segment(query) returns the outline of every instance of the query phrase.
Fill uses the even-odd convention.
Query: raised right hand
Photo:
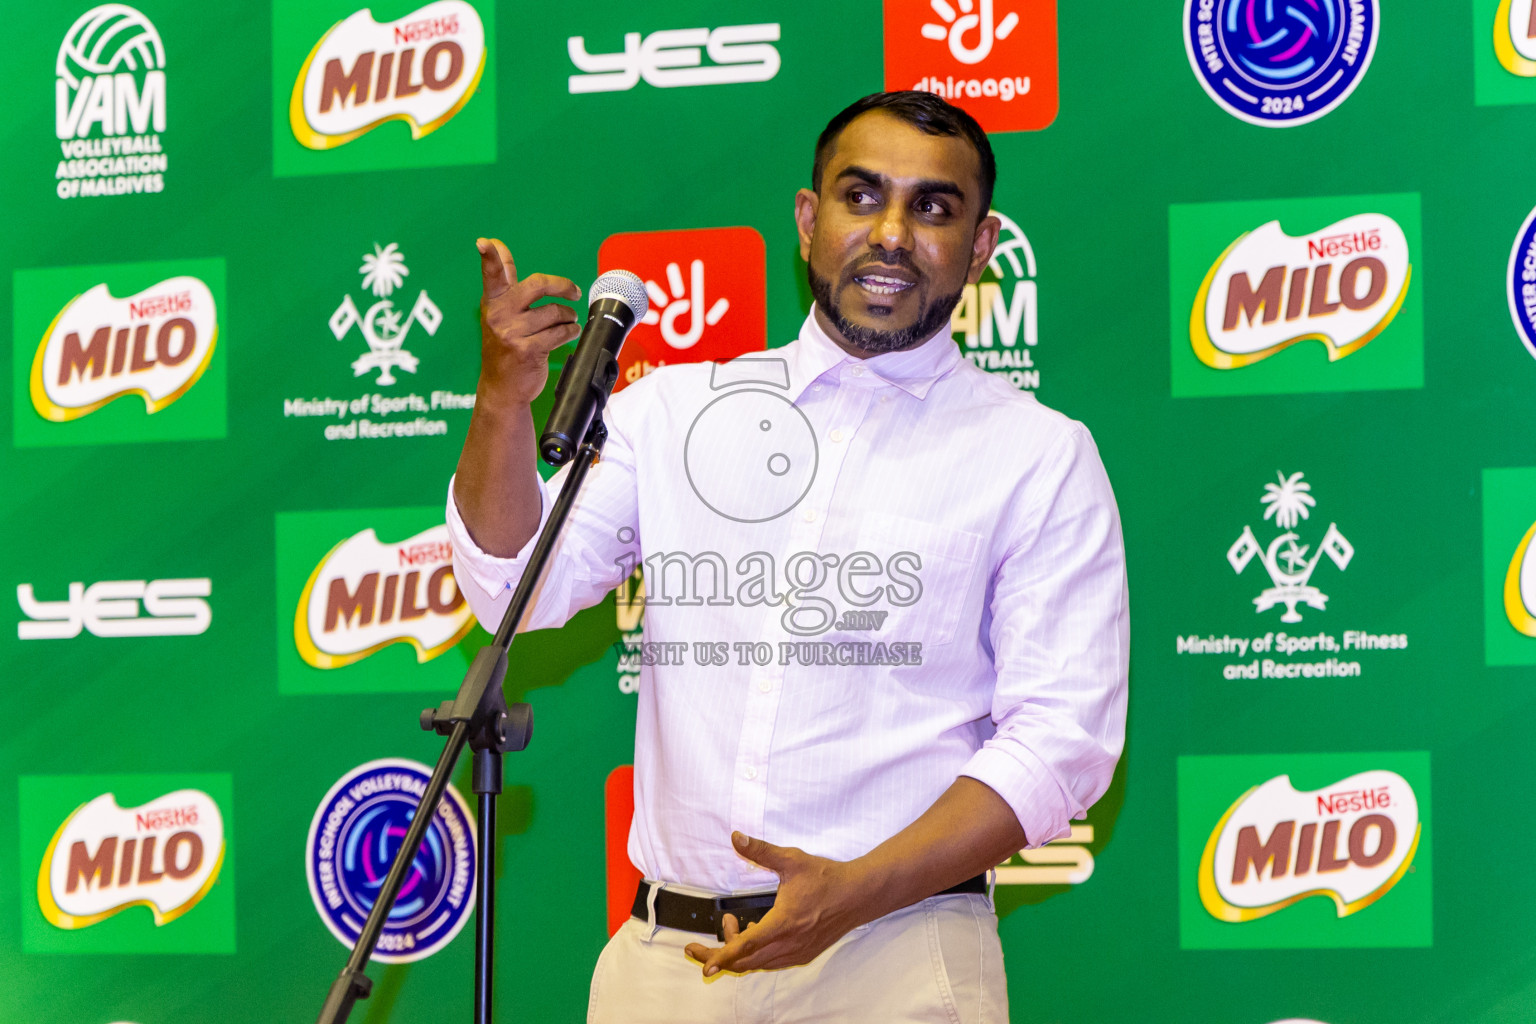
[[[476,242],[482,261],[483,290],[480,312],[482,335],[482,359],[479,398],[499,403],[529,405],[541,393],[547,383],[550,351],[580,336],[576,311],[569,307],[555,302],[532,309],[533,303],[548,297],[579,300],[582,290],[568,278],[534,273],[519,281],[513,257],[501,240],[480,238]]]

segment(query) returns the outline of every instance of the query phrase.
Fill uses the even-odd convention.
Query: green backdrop
[[[906,0],[758,4],[463,1],[484,26],[485,69],[456,114],[418,139],[399,118],[327,150],[301,147],[288,121],[297,75],[327,29],[363,9],[338,0],[225,4],[137,0],[118,65],[93,48],[82,3],[5,4],[9,113],[0,124],[0,321],[12,324],[10,443],[0,444],[0,567],[18,627],[1,634],[0,859],[0,1019],[98,1024],[310,1020],[347,953],[321,922],[305,882],[306,836],[320,799],[342,775],[375,758],[435,759],[439,740],[416,729],[418,710],[446,698],[485,634],[479,629],[425,663],[401,642],[329,671],[303,663],[295,646],[295,607],[328,550],[369,528],[388,546],[436,527],[478,373],[476,236],[501,236],[520,267],[591,281],[605,237],[630,232],[750,226],[765,242],[767,345],[792,340],[809,302],[790,212],[819,130],[847,101],[925,76],[1032,76],[1038,95],[1059,84],[1059,111],[1044,129],[993,132],[1000,171],[994,205],[1019,231],[962,311],[956,339],[976,360],[1092,428],[1121,504],[1134,613],[1128,746],[1112,788],[1067,841],[1013,862],[996,891],[1015,1021],[1043,1024],[1322,1021],[1328,1024],[1484,1024],[1536,1020],[1536,883],[1520,850],[1536,838],[1519,796],[1532,774],[1536,639],[1517,630],[1503,592],[1536,510],[1530,411],[1536,368],[1511,319],[1507,272],[1519,227],[1536,202],[1536,78],[1506,70],[1493,45],[1510,5],[1383,0],[1374,53],[1350,97],[1309,124],[1269,128],[1236,118],[1204,92],[1185,51],[1179,5],[996,0],[1020,25],[987,61],[962,66],[906,26],[956,9]],[[537,711],[533,746],[509,759],[498,837],[499,1020],[583,1020],[590,970],[606,937],[604,779],[633,752],[634,668],[620,656],[622,610],[611,597],[560,631],[526,635],[514,644],[507,687]],[[1217,921],[1195,896],[1201,850],[1245,792],[1283,774],[1308,793],[1369,770],[1395,771],[1416,794],[1421,841],[1399,881],[1344,919],[1325,893],[1246,924]],[[1272,220],[1293,240],[1364,213],[1402,228],[1413,273],[1402,306],[1359,351],[1333,361],[1308,339],[1235,370],[1201,363],[1189,338],[1195,295],[1228,249]],[[73,809],[109,791],[125,809],[189,787],[221,806],[225,863],[206,899],[157,928],[143,906],[75,931],[48,924],[38,906],[44,852]],[[40,414],[31,377],[98,284],[122,300],[180,274],[199,278],[216,304],[217,342],[201,376],[153,416],[133,392],[63,423]],[[695,41],[716,78],[671,84],[649,67],[627,88],[574,92],[573,36],[594,56],[625,53],[625,33],[773,24],[772,61]],[[470,1014],[471,932],[423,961],[369,969],[377,987],[354,1021],[454,1021]],[[118,374],[116,334],[86,363],[90,326],[76,339],[74,388]],[[410,27],[415,0],[380,0],[371,12],[426,48],[446,27]],[[112,75],[112,94],[74,101],[82,75]],[[136,315],[163,321],[190,298],[168,292]],[[389,364],[390,340],[414,365]]]

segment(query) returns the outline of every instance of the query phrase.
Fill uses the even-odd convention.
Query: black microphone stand
[[[595,412],[565,481],[492,642],[478,651],[454,700],[421,712],[420,728],[448,737],[421,801],[344,969],[333,983],[318,1018],[318,1024],[343,1024],[356,1000],[368,997],[373,983],[364,972],[410,866],[433,819],[458,758],[466,743],[473,752],[473,789],[477,796],[477,841],[479,849],[476,895],[474,1024],[492,1024],[493,938],[496,797],[502,792],[503,753],[525,750],[532,733],[532,708],[524,703],[506,704],[502,683],[506,672],[508,648],[590,467],[596,462],[607,436],[601,413],[618,374],[614,355],[606,352],[590,384],[597,397]]]

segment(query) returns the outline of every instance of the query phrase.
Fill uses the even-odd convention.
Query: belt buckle
[[[730,913],[737,917],[739,929],[744,930],[748,924],[759,922],[774,905],[776,892],[751,895],[713,897],[715,933],[717,939],[724,942],[723,919],[725,914]]]

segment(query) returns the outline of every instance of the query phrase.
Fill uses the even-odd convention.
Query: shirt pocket
[[[887,613],[876,630],[863,634],[862,639],[889,642],[921,642],[925,647],[945,645],[953,641],[977,572],[983,538],[976,533],[886,513],[874,513],[864,516],[858,532],[858,551],[870,553],[884,567],[882,595],[865,608],[853,607],[854,612]],[[873,589],[867,586],[855,590],[866,594]]]

